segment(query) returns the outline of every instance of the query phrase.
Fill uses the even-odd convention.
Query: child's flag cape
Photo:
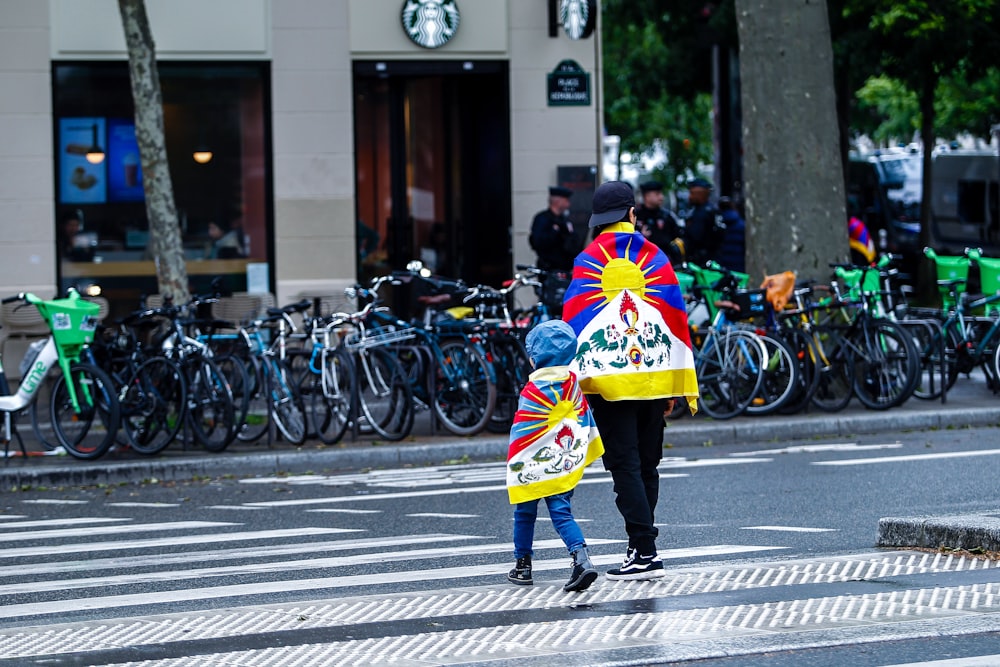
[[[573,489],[581,479],[585,467],[603,454],[604,448],[587,402],[574,376],[570,374],[560,379],[544,379],[535,374],[522,391],[510,435],[507,466],[507,486],[511,505],[566,492]]]

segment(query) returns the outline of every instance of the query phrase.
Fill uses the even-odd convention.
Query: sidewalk
[[[67,456],[21,456],[15,441],[9,451],[18,454],[0,463],[0,489],[131,483],[147,480],[178,481],[202,477],[263,475],[284,473],[335,472],[415,465],[444,465],[474,461],[504,461],[507,448],[507,435],[485,433],[463,439],[443,431],[431,434],[429,414],[420,412],[412,436],[397,444],[362,436],[354,440],[349,432],[339,444],[330,447],[311,440],[296,449],[281,442],[245,444],[236,440],[224,453],[214,454],[176,443],[156,457],[144,457],[129,450],[111,452],[97,461],[80,461]],[[1000,426],[1000,398],[989,390],[980,371],[968,378],[961,376],[945,402],[910,399],[904,405],[887,411],[867,411],[855,398],[844,412],[832,414],[814,410],[802,414],[741,417],[721,422],[698,416],[667,421],[663,440],[666,447],[677,448],[746,442],[782,442],[822,437],[843,438],[866,433],[896,434],[902,431]],[[977,545],[992,551],[1000,549],[1000,509],[996,514],[941,523],[930,517],[884,519],[879,528],[880,546],[938,546],[945,543],[956,548],[967,548],[969,522],[984,528],[974,533]],[[39,454],[29,425],[22,423],[20,429],[29,453]],[[961,523],[958,536],[949,533],[948,525]]]

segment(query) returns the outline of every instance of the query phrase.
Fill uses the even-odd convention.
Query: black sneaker
[[[609,580],[645,580],[661,577],[665,575],[662,561],[656,553],[649,555],[640,555],[635,548],[629,547],[622,565],[620,567],[609,570],[606,575]]]
[[[532,573],[531,556],[527,556],[519,557],[516,562],[515,567],[509,571],[507,577],[510,582],[519,585],[533,585]]]

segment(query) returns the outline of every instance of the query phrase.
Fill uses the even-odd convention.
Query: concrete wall
[[[52,110],[49,52],[49,3],[0,0],[0,144],[0,297],[23,291],[32,291],[45,298],[53,297],[56,283],[55,260],[54,188]]]

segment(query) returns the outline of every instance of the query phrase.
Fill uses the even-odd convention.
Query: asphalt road
[[[503,464],[491,462],[336,473],[296,470],[283,475],[214,476],[182,481],[33,488],[2,495],[0,526],[0,666],[37,664],[280,665],[299,658],[306,664],[377,664],[391,658],[405,664],[619,664],[678,664],[698,658],[710,665],[756,664],[766,653],[768,665],[894,665],[960,658],[958,665],[1000,664],[1000,571],[978,561],[874,549],[877,521],[885,515],[990,511],[995,505],[998,441],[996,428],[959,429],[672,448],[661,466],[660,547],[669,575],[655,584],[599,581],[577,597],[559,592],[570,563],[548,520],[538,522],[535,587],[512,587],[502,576],[510,564],[511,513],[503,487]],[[608,476],[598,466],[588,471],[574,498],[575,511],[601,570],[621,560],[624,535]]]

